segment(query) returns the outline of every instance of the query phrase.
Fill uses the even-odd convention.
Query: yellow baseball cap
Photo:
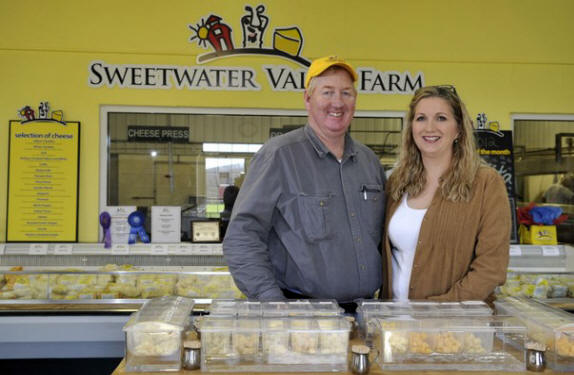
[[[308,88],[310,80],[314,77],[321,75],[324,71],[330,67],[335,65],[340,66],[349,72],[354,82],[357,80],[358,76],[353,67],[342,59],[337,56],[332,55],[330,56],[322,57],[314,60],[311,64],[307,72],[305,80],[305,88]]]

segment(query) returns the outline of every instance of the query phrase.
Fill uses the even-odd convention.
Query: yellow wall
[[[6,239],[6,208],[8,121],[17,118],[17,110],[27,104],[37,108],[40,101],[49,100],[52,110],[62,109],[67,120],[78,120],[82,123],[80,175],[79,242],[97,242],[99,185],[99,109],[101,105],[143,105],[185,107],[233,107],[302,109],[302,94],[298,92],[273,92],[265,84],[261,92],[250,92],[92,88],[87,83],[89,62],[100,59],[109,64],[165,64],[181,66],[197,65],[196,55],[209,52],[188,41],[192,34],[187,24],[194,25],[210,14],[218,14],[233,27],[236,47],[241,41],[240,17],[244,14],[244,6],[265,3],[270,20],[264,44],[270,46],[273,27],[297,25],[305,37],[301,56],[309,59],[333,53],[343,56],[356,66],[366,66],[381,70],[424,72],[426,84],[454,83],[473,115],[486,111],[489,120],[498,120],[503,129],[510,129],[510,116],[514,113],[574,113],[574,24],[571,20],[574,9],[574,0],[408,0],[364,0],[356,3],[336,0],[272,0],[253,2],[222,0],[172,0],[168,1],[144,0],[135,1],[105,0],[94,2],[63,0],[44,1],[22,0],[0,2],[0,242]],[[358,110],[405,110],[409,95],[362,94],[358,102]],[[282,64],[298,70],[298,65],[272,56],[221,58],[205,65],[210,66],[249,66],[260,71],[262,64]]]

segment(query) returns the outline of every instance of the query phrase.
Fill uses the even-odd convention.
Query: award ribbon
[[[104,240],[104,248],[111,248],[111,232],[110,228],[111,224],[111,217],[109,213],[105,211],[100,214],[99,220],[103,230]]]
[[[135,244],[137,239],[138,235],[143,243],[149,243],[150,240],[143,226],[145,219],[144,215],[138,211],[133,211],[128,217],[128,222],[130,226],[130,232],[128,242],[128,244]]]

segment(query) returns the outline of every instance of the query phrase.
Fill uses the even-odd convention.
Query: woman
[[[495,287],[504,283],[509,259],[510,209],[504,181],[494,169],[481,162],[476,150],[472,122],[463,103],[452,86],[430,86],[418,89],[411,101],[399,161],[387,183],[387,210],[385,228],[383,267],[384,277],[383,298],[405,299],[426,299],[446,301],[475,300],[492,301]]]

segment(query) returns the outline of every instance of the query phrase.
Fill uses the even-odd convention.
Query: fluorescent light
[[[262,146],[262,144],[251,144],[229,143],[203,143],[203,152],[214,152],[237,153],[256,153]]]

